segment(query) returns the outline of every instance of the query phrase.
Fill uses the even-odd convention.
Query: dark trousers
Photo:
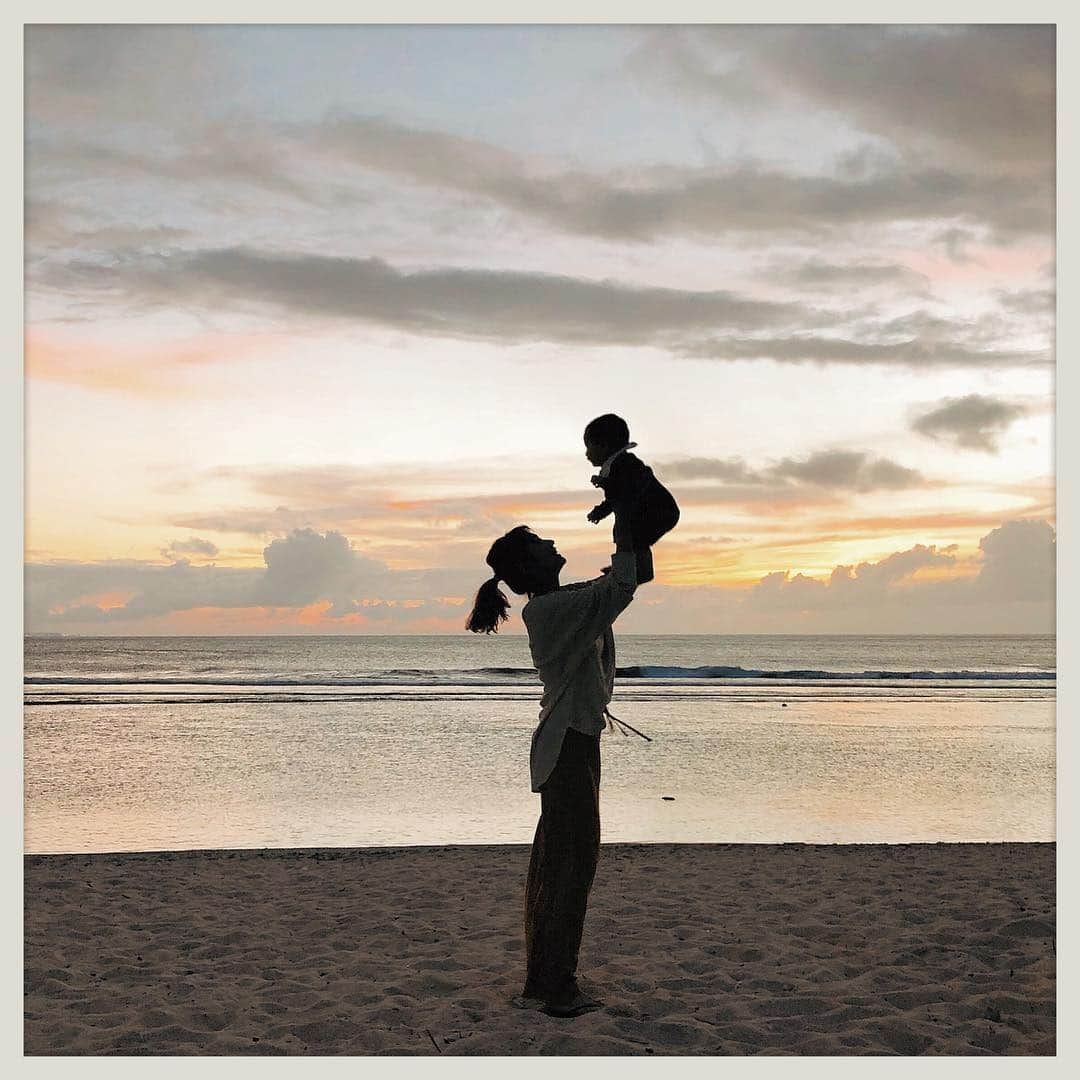
[[[552,1001],[572,994],[576,988],[575,976],[588,899],[598,860],[600,845],[599,790],[600,780],[600,737],[568,729],[554,770],[541,789],[541,814],[535,833],[528,872],[525,901],[525,929],[527,960],[525,995]]]

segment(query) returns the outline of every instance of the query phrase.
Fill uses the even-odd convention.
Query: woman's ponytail
[[[472,611],[466,622],[466,629],[475,633],[498,633],[498,624],[507,620],[510,604],[507,598],[498,587],[499,578],[493,577],[482,584],[477,593]]]
[[[505,581],[511,591],[519,595],[530,594],[531,582],[526,568],[528,549],[538,539],[528,526],[517,526],[493,543],[485,560],[493,572],[493,577],[486,581],[478,590],[472,611],[465,624],[467,630],[477,633],[497,633],[499,623],[507,621],[510,608],[509,600],[499,588],[499,580]]]

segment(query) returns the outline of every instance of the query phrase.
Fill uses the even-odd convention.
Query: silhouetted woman
[[[628,525],[617,511],[614,534],[616,546],[610,572],[586,583],[559,586],[559,574],[565,562],[552,541],[542,539],[523,525],[512,530],[492,544],[486,559],[495,576],[481,586],[466,627],[475,632],[493,632],[507,617],[509,602],[497,585],[503,580],[514,593],[530,597],[522,611],[533,661],[543,685],[539,723],[533,735],[530,755],[531,789],[541,795],[541,813],[533,842],[525,895],[526,979],[522,995],[513,1002],[520,1007],[542,1008],[554,1016],[576,1016],[602,1004],[584,994],[577,984],[576,971],[587,903],[597,864],[600,842],[599,789],[601,768],[599,742],[614,684],[615,652],[611,625],[632,599],[636,584],[634,544]]]

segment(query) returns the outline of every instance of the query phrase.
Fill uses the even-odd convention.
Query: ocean
[[[25,639],[24,735],[25,851],[33,853],[139,851],[174,849],[529,843],[535,828],[540,798],[529,790],[528,754],[540,690],[523,635],[475,636],[458,637],[46,637]],[[767,843],[866,843],[1046,841],[1055,839],[1055,640],[1053,636],[617,636],[618,674],[612,712],[652,740],[611,729],[602,736],[601,814],[606,842]]]

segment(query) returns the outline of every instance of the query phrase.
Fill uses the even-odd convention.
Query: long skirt
[[[595,875],[600,847],[599,787],[600,783],[600,737],[567,729],[556,766],[541,788],[541,814],[535,833],[528,872],[525,901],[525,929],[527,960],[525,995],[553,1002],[573,995],[577,989],[575,976],[589,893]]]

